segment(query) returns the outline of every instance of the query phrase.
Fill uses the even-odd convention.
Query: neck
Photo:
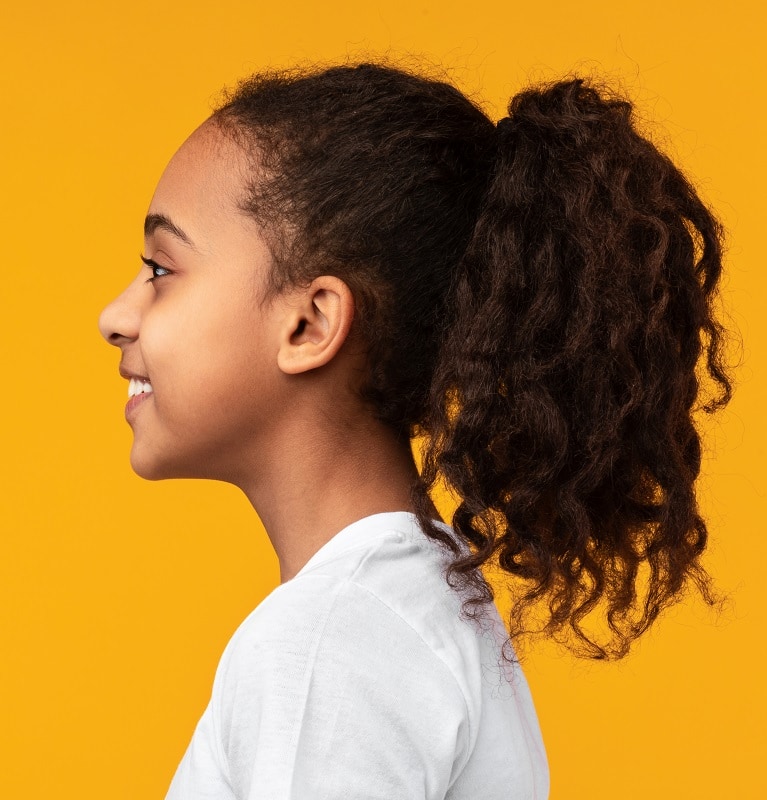
[[[352,423],[347,420],[343,430],[334,430],[300,419],[301,415],[294,415],[288,431],[283,424],[278,442],[260,454],[259,463],[237,483],[247,496],[263,523],[279,560],[281,583],[293,578],[314,553],[344,527],[366,516],[389,511],[412,511],[411,490],[417,474],[409,443],[400,439],[386,426],[366,414]],[[269,470],[262,469],[266,458]]]

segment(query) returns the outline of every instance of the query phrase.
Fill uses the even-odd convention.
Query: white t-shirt
[[[445,582],[444,569],[450,557],[442,547],[425,536],[410,512],[392,512],[369,516],[345,528],[320,548],[295,577],[276,588],[241,624],[224,651],[214,679],[212,696],[172,782],[167,800],[546,800],[550,785],[545,752],[529,689],[520,668],[502,660],[500,649],[507,635],[494,605],[487,607],[481,623],[460,616],[462,597]]]

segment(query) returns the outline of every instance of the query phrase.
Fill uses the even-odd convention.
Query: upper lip
[[[140,374],[128,370],[121,365],[119,368],[119,374],[124,378],[128,380],[133,379],[141,380],[142,381],[151,382],[149,378]]]

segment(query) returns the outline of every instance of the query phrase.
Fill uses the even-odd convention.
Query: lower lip
[[[130,398],[126,404],[125,409],[125,415],[126,419],[130,419],[135,413],[138,407],[154,394],[150,392],[148,393],[141,393]]]

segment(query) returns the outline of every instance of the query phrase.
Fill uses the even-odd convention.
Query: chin
[[[131,454],[130,465],[135,474],[144,479],[149,480],[160,480],[171,477],[175,477],[174,475],[168,474],[167,470],[161,469],[159,465],[146,459],[138,458]]]
[[[156,452],[149,452],[134,442],[130,456],[130,464],[135,474],[144,479],[154,481],[169,479],[223,479],[215,474],[211,474],[210,462],[204,459],[180,458],[173,459]]]
[[[156,453],[149,453],[143,448],[139,447],[134,443],[130,456],[130,464],[135,474],[144,479],[152,481],[189,476],[181,471],[166,459],[161,457]]]

